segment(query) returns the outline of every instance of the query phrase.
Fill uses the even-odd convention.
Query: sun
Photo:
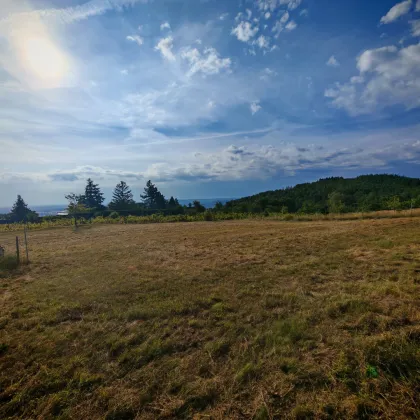
[[[23,64],[26,70],[30,72],[32,75],[46,83],[57,84],[62,80],[68,71],[68,63],[64,54],[51,42],[49,38],[42,36],[27,37],[23,42],[22,54]]]

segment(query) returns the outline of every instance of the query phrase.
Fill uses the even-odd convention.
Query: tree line
[[[306,183],[283,189],[265,192],[251,196],[227,202],[222,211],[259,213],[264,212],[299,213],[303,214],[364,212],[384,210],[400,210],[420,207],[420,179],[385,174],[383,175],[365,175],[355,178],[347,179],[340,177],[325,178],[312,183]]]
[[[219,213],[294,213],[311,214],[320,213],[324,214],[331,213],[364,212],[383,210],[399,210],[420,207],[420,179],[384,174],[386,175],[366,175],[351,179],[345,179],[341,177],[327,178],[311,183],[306,183],[283,189],[265,192],[248,197],[230,201],[224,204],[217,202],[215,208],[206,210]],[[150,215],[156,213],[167,215],[173,215],[205,213],[206,209],[199,201],[194,201],[187,206],[180,204],[177,198],[171,196],[168,200],[150,180],[146,184],[143,192],[140,196],[140,202],[136,202],[129,186],[123,181],[119,182],[114,189],[112,199],[108,205],[104,205],[105,199],[100,187],[89,178],[82,194],[71,193],[65,196],[69,203],[68,210],[69,214],[84,217],[108,216],[115,217],[130,215]],[[38,214],[30,209],[19,194],[10,214],[0,216],[0,220],[11,222],[25,221],[32,222],[39,220]]]
[[[71,193],[65,196],[69,203],[68,208],[69,214],[86,215],[110,215],[117,216],[121,213],[123,215],[141,215],[152,214],[158,212],[166,214],[193,214],[205,212],[205,207],[198,201],[194,201],[187,206],[182,206],[177,199],[172,196],[168,199],[160,192],[156,185],[149,180],[146,184],[144,191],[140,196],[141,202],[136,202],[129,186],[123,181],[119,182],[114,189],[110,203],[106,206],[103,204],[105,200],[104,196],[98,184],[95,184],[93,180],[89,178],[86,184],[84,194],[79,194]]]

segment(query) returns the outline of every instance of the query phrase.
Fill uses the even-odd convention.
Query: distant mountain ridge
[[[277,190],[264,192],[251,196],[229,201],[225,206],[225,210],[232,211],[265,212],[263,211],[298,213],[323,213],[334,212],[333,208],[339,212],[347,212],[370,211],[416,207],[420,207],[420,179],[394,175],[384,174],[382,175],[363,175],[356,178],[350,178],[336,177],[321,179],[315,182],[299,184],[295,186]]]

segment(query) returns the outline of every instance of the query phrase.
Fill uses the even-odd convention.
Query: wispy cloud
[[[329,60],[325,63],[329,66],[332,67],[339,67],[340,65],[340,64],[337,59],[336,59],[334,55],[329,58]]]
[[[77,6],[58,9],[59,8],[41,9],[9,15],[9,16],[0,21],[0,29],[3,25],[12,24],[19,20],[23,22],[36,18],[44,20],[50,20],[52,19],[60,23],[68,24],[78,21],[87,19],[91,17],[104,14],[109,11],[112,10],[122,11],[124,8],[135,5],[137,3],[147,3],[149,0],[91,0],[86,3]]]
[[[352,78],[349,83],[342,84],[338,83],[333,87],[325,91],[325,96],[331,99],[334,107],[346,109],[351,115],[357,115],[371,113],[378,109],[382,109],[394,105],[402,105],[409,109],[420,107],[420,43],[399,49],[395,46],[389,46],[365,51],[357,58],[357,67],[361,75]]]
[[[238,24],[238,26],[232,29],[231,34],[236,36],[238,40],[243,42],[247,42],[257,34],[259,29],[258,26],[253,27],[251,23],[244,21],[243,21]]]
[[[420,19],[416,20],[410,21],[411,27],[411,31],[412,35],[416,37],[420,37]]]
[[[166,29],[170,30],[171,28],[170,24],[168,23],[170,22],[165,22],[160,25],[160,30],[162,31]]]
[[[126,39],[129,41],[137,43],[141,47],[144,41],[143,38],[137,35],[131,35],[126,37]]]
[[[383,24],[387,24],[391,23],[395,21],[402,16],[408,13],[410,10],[412,4],[412,0],[407,0],[397,4],[390,9],[386,15],[381,18],[380,23]]]
[[[262,108],[259,103],[259,101],[255,101],[250,104],[250,108],[252,115],[254,115]]]
[[[205,48],[202,54],[197,48],[188,47],[182,51],[181,56],[183,59],[187,60],[190,65],[190,68],[188,74],[190,76],[200,72],[205,75],[209,75],[218,74],[222,70],[230,70],[231,62],[230,58],[220,58],[219,54],[216,49],[212,48]]]
[[[174,61],[177,59],[176,58],[172,51],[173,45],[173,40],[172,36],[168,36],[168,37],[160,39],[158,43],[155,47],[155,50],[160,51],[162,55],[166,60],[170,61]]]

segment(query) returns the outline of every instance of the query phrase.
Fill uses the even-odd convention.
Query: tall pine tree
[[[123,180],[118,184],[117,184],[114,190],[112,200],[109,205],[109,208],[113,210],[127,210],[135,204],[133,199],[133,195],[127,184]]]
[[[20,195],[18,195],[17,198],[16,202],[14,204],[10,213],[10,217],[13,222],[30,221],[32,221],[38,217],[37,213],[29,209],[27,205]]]
[[[144,189],[144,194],[141,195],[143,202],[147,208],[152,209],[158,209],[158,210],[166,208],[166,201],[163,195],[153,183],[149,180],[146,185]]]
[[[85,188],[85,193],[82,198],[83,204],[88,208],[96,209],[100,209],[103,207],[102,204],[105,200],[103,194],[100,189],[98,184],[94,184],[93,180],[89,178],[87,181],[87,184]]]

